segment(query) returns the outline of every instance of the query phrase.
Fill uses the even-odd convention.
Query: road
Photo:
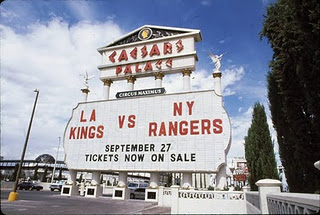
[[[124,201],[118,200],[112,200],[110,197],[88,198],[78,196],[74,197],[69,197],[61,196],[59,192],[43,191],[18,191],[18,201],[8,202],[8,197],[11,190],[1,190],[1,212],[6,215],[25,214],[23,215],[32,214],[79,214],[170,214],[170,208],[164,207],[158,207],[156,203],[152,203],[141,200],[128,200]]]

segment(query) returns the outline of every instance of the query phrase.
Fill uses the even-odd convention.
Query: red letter
[[[88,127],[89,126],[84,126],[80,128],[82,129],[81,130],[80,139],[87,139]]]
[[[141,47],[141,50],[142,54],[141,55],[143,59],[148,53],[145,45],[142,49]]]
[[[141,68],[139,68],[139,64],[138,63],[135,65],[135,69],[136,73],[141,72]]]
[[[97,133],[96,137],[98,138],[102,138],[103,137],[103,133],[104,127],[103,125],[99,125],[97,128]]]
[[[130,53],[131,57],[135,59],[137,58],[137,47],[135,47]]]
[[[129,65],[127,65],[124,71],[125,75],[127,73],[132,73],[131,66]]]
[[[179,42],[178,40],[176,44],[177,50],[178,53],[183,50],[184,47],[180,38]]]
[[[123,60],[128,60],[127,54],[125,50],[122,50],[122,51],[118,59],[119,63],[120,62]]]
[[[117,66],[116,69],[116,75],[118,75],[122,70],[122,66]]]
[[[188,122],[186,121],[181,121],[179,124],[179,131],[180,135],[187,135],[188,133],[188,128],[183,128],[183,126],[181,125],[185,124],[183,125],[188,126]]]
[[[83,119],[83,117],[84,111],[82,109],[81,113],[80,122],[86,122],[86,119]]]
[[[156,64],[155,64],[158,69],[161,69],[161,66],[162,60],[158,60]]]
[[[166,66],[171,68],[172,66],[172,59],[171,58],[166,61]]]
[[[149,125],[149,136],[157,136],[156,132],[157,128],[157,123],[155,122],[150,122]]]
[[[148,71],[148,70],[152,71],[153,69],[151,63],[152,62],[147,62],[144,68],[144,71]]]
[[[223,127],[221,126],[222,124],[222,120],[220,119],[217,119],[213,120],[213,127],[215,127],[213,130],[214,133],[217,134],[221,134],[223,131]]]
[[[90,121],[91,122],[92,121],[96,121],[96,115],[95,110],[94,108],[91,114]]]
[[[114,58],[116,54],[116,51],[114,51],[109,57],[109,59],[111,62],[115,62],[115,59]]]
[[[206,119],[202,119],[201,122],[201,131],[202,129],[201,133],[204,134],[205,134],[205,130],[207,133],[207,134],[211,134],[210,129],[210,120]]]
[[[163,50],[164,54],[168,54],[166,53],[171,54],[172,54],[172,44],[169,42],[165,42],[164,45],[164,52]]]
[[[126,116],[118,116],[119,126],[119,128],[122,128],[124,123],[125,117]]]
[[[199,128],[198,126],[199,120],[191,120],[190,123],[190,134],[193,135],[198,135],[199,133],[198,128]]]
[[[164,122],[161,122],[161,125],[159,131],[159,136],[166,136],[165,122],[164,124]]]
[[[75,133],[76,127],[72,127],[71,126],[70,131],[69,139],[75,139]]]
[[[89,131],[88,138],[92,139],[95,137],[95,133],[94,130],[95,132],[95,127],[94,126],[90,126],[92,127],[89,127]]]
[[[179,107],[177,103],[174,103],[173,114],[173,116],[176,116],[178,112],[179,117],[180,116],[182,115],[182,102],[179,102]]]
[[[136,127],[135,126],[135,120],[136,116],[134,115],[130,115],[128,118],[128,123],[129,121],[128,126],[130,128]]]
[[[172,136],[172,133],[174,136],[178,136],[177,135],[178,122],[177,121],[173,122],[169,121],[169,136]]]
[[[192,109],[194,102],[195,101],[190,102],[192,103],[186,102],[189,109],[189,115],[192,115]]]
[[[149,55],[150,55],[151,58],[153,55],[160,55],[160,52],[157,45],[158,44],[154,44],[152,47],[152,48]]]

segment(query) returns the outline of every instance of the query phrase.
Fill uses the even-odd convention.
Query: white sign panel
[[[195,43],[194,37],[192,35],[187,37],[176,36],[170,39],[163,38],[156,40],[145,41],[138,43],[128,45],[109,48],[102,53],[102,64],[98,67],[101,73],[100,79],[124,79],[128,75],[134,75],[138,77],[150,76],[152,73],[160,71],[165,74],[170,73],[181,72],[181,70],[187,68],[194,71],[196,58]]]
[[[184,93],[135,98],[122,99],[84,103],[80,103],[73,111],[72,117],[65,130],[64,143],[66,158],[66,163],[69,169],[111,171],[132,171],[151,172],[155,171],[174,172],[178,171],[199,172],[216,172],[221,164],[225,163],[225,152],[228,148],[230,143],[230,119],[221,104],[221,98],[212,91],[198,92]]]

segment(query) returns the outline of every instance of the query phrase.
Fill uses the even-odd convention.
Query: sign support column
[[[113,82],[111,79],[106,79],[104,80],[103,81],[104,85],[103,89],[104,87],[103,92],[103,98],[107,100],[109,100],[110,88],[110,87]]]
[[[190,69],[185,69],[182,71],[183,77],[183,90],[186,91],[190,91],[191,87],[190,89],[190,77],[191,73],[192,73]]]
[[[134,84],[136,80],[135,76],[131,76],[133,75],[129,76],[126,77],[127,81],[128,85],[127,83],[128,89],[130,91],[134,90]]]
[[[162,86],[162,80],[164,76],[163,72],[156,72],[154,73],[155,79],[155,87],[157,88],[161,88]]]
[[[86,102],[87,102],[88,96],[88,92],[89,94],[90,90],[86,88],[85,88],[81,89],[81,90],[83,94],[83,101]]]

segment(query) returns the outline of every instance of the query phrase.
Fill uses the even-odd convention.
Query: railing
[[[250,214],[259,214],[261,213],[260,204],[260,199],[259,192],[255,192],[251,191],[253,192],[245,192],[246,205],[247,213]]]
[[[247,192],[245,193],[246,199],[246,201],[253,205],[255,207],[259,209],[260,209],[260,204],[259,193],[257,192]]]
[[[243,192],[237,191],[223,191],[225,192],[217,191],[203,191],[185,190],[180,190],[179,193],[179,198],[190,199],[215,199],[224,200],[222,199],[229,200],[244,200],[244,197]]]
[[[244,197],[244,193],[239,191],[213,191],[193,190],[189,190],[179,189],[181,188],[175,185],[171,187],[171,213],[176,214],[231,214],[245,214],[246,210]]]
[[[314,214],[320,211],[320,195],[314,194],[308,194],[288,193],[280,193],[276,194],[268,194],[267,197],[267,202],[270,215],[271,214]]]

